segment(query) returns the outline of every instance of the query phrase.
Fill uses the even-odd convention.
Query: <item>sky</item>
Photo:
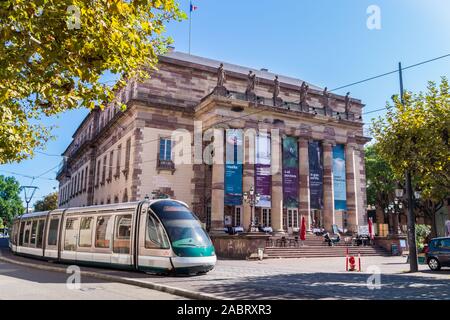
[[[322,0],[192,0],[198,9],[192,13],[191,54],[255,68],[267,68],[272,72],[305,80],[318,86],[334,89],[354,82],[397,69],[400,61],[404,67],[450,53],[450,0]],[[58,164],[63,160],[60,155],[70,143],[73,133],[87,114],[88,110],[76,110],[43,120],[44,125],[56,126],[52,133],[56,138],[48,143],[45,150],[40,150],[50,155],[38,154],[32,159],[17,163],[0,166],[0,174],[9,175],[13,172],[21,185],[32,185],[39,186],[32,203],[57,189],[58,184],[55,178]],[[382,78],[336,91],[335,93],[345,95],[348,90],[351,96],[362,100],[366,106],[364,113],[383,108],[392,95],[399,92],[398,73]],[[425,90],[429,80],[439,82],[442,76],[450,77],[450,57],[404,71],[404,89],[416,92]],[[189,52],[189,20],[168,24],[166,34],[174,39],[175,51]],[[368,15],[367,8],[375,4],[381,12],[381,29],[370,30],[367,26]],[[383,111],[363,116],[368,130],[372,118],[384,115]],[[189,14],[189,0],[179,0],[182,9]],[[34,180],[30,177],[40,175],[48,170],[42,177]]]

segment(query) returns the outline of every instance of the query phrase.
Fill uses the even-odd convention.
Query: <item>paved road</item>
[[[18,299],[81,299],[85,300],[96,299],[100,299],[104,300],[115,299],[126,300],[130,299],[149,300],[166,300],[183,299],[183,298],[162,292],[118,283],[105,282],[96,279],[81,277],[81,288],[72,290],[67,288],[66,282],[69,275],[64,273],[43,271],[32,268],[28,268],[12,264],[6,263],[0,261],[0,300],[5,299],[13,300]]]
[[[363,273],[350,273],[345,271],[345,258],[282,259],[276,260],[248,261],[219,260],[215,269],[206,275],[190,277],[168,277],[154,276],[143,273],[83,267],[82,270],[111,275],[143,282],[148,282],[216,296],[217,298],[238,299],[391,299],[443,299],[450,300],[450,269],[437,272],[430,272],[425,264],[420,266],[420,272],[413,274],[405,273],[409,268],[405,257],[363,257],[362,262]],[[7,251],[2,250],[0,254],[23,262],[41,264],[64,268],[64,264],[53,264],[17,256],[13,256]],[[381,273],[379,289],[371,289],[367,285],[367,281],[372,274],[370,268],[375,268]]]

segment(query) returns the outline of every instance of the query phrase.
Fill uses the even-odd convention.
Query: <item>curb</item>
[[[124,278],[116,276],[110,275],[106,275],[101,273],[89,271],[81,271],[81,275],[84,276],[125,284],[140,287],[159,291],[191,299],[198,300],[222,300],[212,295],[197,292],[149,282],[145,282],[128,278]],[[47,271],[66,273],[65,268],[48,266],[18,261],[2,256],[0,252],[0,261],[31,268]]]

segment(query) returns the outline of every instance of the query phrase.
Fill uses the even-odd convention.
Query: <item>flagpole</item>
[[[191,24],[192,18],[191,20],[192,14],[192,3],[190,0],[190,4],[189,9],[190,10],[189,17],[189,56],[191,53]]]

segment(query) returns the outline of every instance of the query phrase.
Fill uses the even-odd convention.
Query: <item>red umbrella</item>
[[[370,218],[368,219],[368,223],[369,235],[372,240],[374,237],[373,229],[373,225],[372,218]]]
[[[303,241],[307,240],[306,239],[306,223],[305,218],[306,217],[302,216],[301,226],[300,233],[300,239]]]

